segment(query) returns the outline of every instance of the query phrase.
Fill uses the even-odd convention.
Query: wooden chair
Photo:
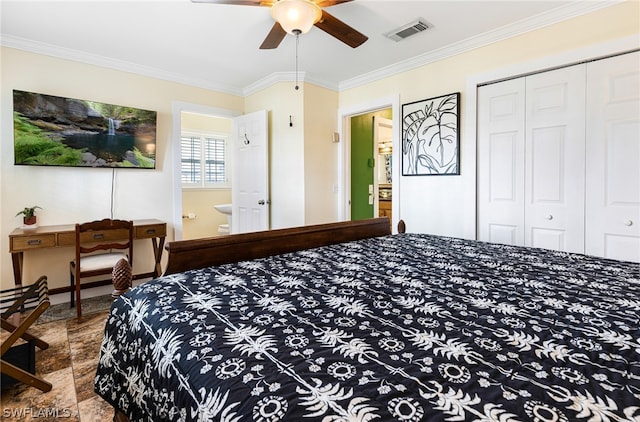
[[[81,303],[81,279],[94,276],[112,274],[113,267],[120,259],[125,258],[129,263],[133,263],[133,222],[124,220],[105,219],[76,225],[75,234],[76,251],[74,260],[70,262],[71,307],[76,306],[78,319],[82,316]]]
[[[52,384],[35,375],[35,346],[42,350],[49,348],[48,343],[28,333],[27,330],[50,305],[48,294],[47,277],[42,275],[34,284],[27,286],[21,286],[0,292],[1,328],[11,333],[2,341],[1,348],[0,373],[4,375],[45,392],[52,390]],[[17,357],[13,362],[8,362],[12,351],[17,351]],[[27,343],[19,345],[14,345],[20,338]],[[15,360],[24,361],[23,365],[19,365]]]

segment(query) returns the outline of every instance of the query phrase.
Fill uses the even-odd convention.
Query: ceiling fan
[[[236,5],[262,6],[271,8],[271,14],[275,22],[271,30],[261,45],[259,49],[275,49],[281,42],[287,33],[298,35],[305,33],[313,26],[317,27],[353,48],[358,47],[369,38],[353,28],[327,12],[322,8],[352,1],[353,0],[193,0],[191,2]]]

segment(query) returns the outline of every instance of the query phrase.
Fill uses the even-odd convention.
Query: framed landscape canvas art
[[[14,143],[14,164],[19,165],[56,166],[98,168],[130,168],[155,169],[157,112],[136,108],[23,91],[13,90]]]
[[[402,176],[439,175],[460,175],[459,158],[459,105],[460,93],[451,94],[410,103],[402,105]]]

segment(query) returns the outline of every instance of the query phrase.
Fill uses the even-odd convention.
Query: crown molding
[[[338,85],[338,92],[360,86],[401,73],[475,49],[548,26],[566,20],[586,14],[624,2],[624,0],[609,0],[607,1],[576,1],[572,3],[499,28],[485,33],[409,59],[379,69],[347,80],[341,81]]]
[[[29,52],[58,58],[135,74],[172,82],[180,83],[186,85],[238,96],[243,96],[242,89],[220,84],[213,83],[209,80],[205,80],[186,77],[184,75],[171,72],[167,72],[156,68],[140,65],[103,56],[60,47],[13,36],[0,35],[0,45]]]
[[[338,91],[338,86],[339,85],[311,77],[304,71],[299,71],[296,78],[296,72],[275,72],[251,84],[243,89],[243,95],[246,96],[251,95],[259,91],[267,88],[277,83],[284,82],[289,82],[310,83],[335,91]]]
[[[404,72],[481,47],[576,17],[624,2],[626,0],[587,1],[581,0],[502,27],[498,29],[450,45],[340,82],[336,84],[307,76],[304,71],[298,73],[297,82],[311,83],[338,92],[360,86]],[[243,88],[236,87],[200,79],[187,77],[182,74],[164,71],[153,67],[143,66],[102,56],[59,47],[18,37],[0,35],[0,45],[30,52],[150,77],[242,97],[250,95],[279,82],[296,82],[296,72],[277,72],[267,76]]]
[[[296,76],[295,72],[275,72],[251,84],[244,88],[242,92],[244,96],[248,96],[281,82],[296,82]],[[299,72],[297,79],[301,83],[305,81],[305,72]]]
[[[103,56],[87,53],[13,36],[0,35],[0,45],[29,52],[116,70],[173,82],[242,97],[252,94],[279,82],[296,82],[296,72],[276,72],[265,77],[244,88],[233,87],[228,85],[212,83],[211,81],[185,77],[184,75],[165,71],[156,68],[138,65],[130,62],[116,60]],[[306,76],[306,72],[299,72],[297,80],[301,83],[308,82],[336,91],[338,90],[338,85]]]

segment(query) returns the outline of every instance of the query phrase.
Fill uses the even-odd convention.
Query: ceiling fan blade
[[[319,0],[315,2],[321,7],[327,7],[332,6],[338,4],[345,3],[353,1],[354,0]]]
[[[271,30],[265,39],[259,49],[273,49],[277,48],[287,34],[286,32],[278,22],[275,22]]]
[[[322,16],[319,21],[314,24],[317,27],[353,48],[356,48],[368,40],[368,37],[353,28],[322,9]]]
[[[264,0],[191,0],[191,2],[198,3],[224,4],[233,5],[239,5],[260,6],[270,6],[273,4],[273,0],[266,1]]]

